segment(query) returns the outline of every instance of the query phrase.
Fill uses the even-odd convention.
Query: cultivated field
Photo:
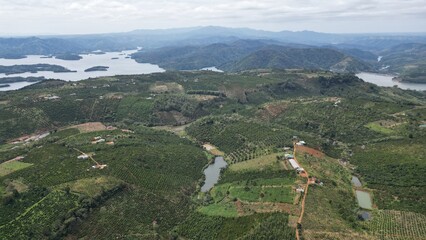
[[[373,213],[373,217],[371,221],[365,222],[365,226],[376,236],[380,239],[387,240],[404,240],[408,239],[417,240],[426,239],[426,216],[417,213],[400,211],[386,210],[378,210]]]

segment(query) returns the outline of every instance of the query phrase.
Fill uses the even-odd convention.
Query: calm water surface
[[[80,60],[72,61],[53,58],[41,58],[44,56],[36,55],[31,55],[23,59],[0,59],[0,64],[5,66],[29,64],[37,64],[41,63],[59,65],[77,72],[60,73],[48,72],[14,74],[10,75],[0,74],[0,78],[5,77],[41,77],[59,79],[69,81],[76,81],[84,79],[105,76],[123,75],[142,74],[147,74],[157,72],[164,72],[164,70],[157,65],[146,63],[138,63],[134,60],[126,57],[138,50],[129,50],[131,51],[113,52],[108,52],[104,54],[85,54],[80,56],[84,57]],[[34,83],[35,82],[21,82],[17,83],[9,83],[10,87],[0,88],[0,91],[15,90]],[[109,67],[108,71],[84,72],[84,70],[95,66],[107,66]]]
[[[221,169],[226,168],[227,164],[223,157],[216,157],[214,163],[210,165],[204,170],[205,178],[205,183],[202,187],[201,190],[202,192],[206,192],[210,190],[218,181],[220,176],[220,173]]]
[[[356,191],[356,195],[358,202],[359,206],[362,208],[371,210],[372,208],[372,203],[371,196],[368,192],[357,190]]]
[[[387,87],[391,87],[395,85],[402,89],[408,89],[413,90],[426,91],[426,84],[414,83],[410,83],[400,82],[392,80],[392,78],[396,76],[390,75],[379,74],[373,73],[362,72],[358,74],[355,75],[367,82],[369,82],[375,84],[379,86]]]
[[[361,187],[362,185],[358,177],[354,176],[352,176],[352,181],[351,179],[352,184],[356,187]]]

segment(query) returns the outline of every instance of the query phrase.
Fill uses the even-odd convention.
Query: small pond
[[[223,157],[216,157],[214,163],[210,164],[204,171],[205,177],[205,182],[201,189],[202,192],[206,192],[210,190],[218,181],[220,176],[220,173],[221,169],[226,168],[227,164]]]
[[[352,176],[352,181],[351,179],[352,184],[356,187],[361,187],[362,185],[362,184],[359,179],[358,177],[354,176]]]
[[[372,202],[370,193],[363,191],[356,190],[356,195],[358,202],[359,206],[364,209],[368,209],[371,210],[372,208]]]

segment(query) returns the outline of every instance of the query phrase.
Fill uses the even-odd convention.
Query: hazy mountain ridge
[[[106,51],[114,51],[128,49],[133,49],[139,46],[146,48],[154,48],[177,45],[204,45],[222,42],[230,42],[240,39],[247,39],[270,40],[291,43],[296,43],[320,46],[333,44],[342,48],[356,48],[373,51],[380,51],[384,49],[404,43],[426,43],[426,34],[409,34],[405,35],[401,34],[341,34],[323,33],[308,31],[293,32],[289,31],[274,32],[244,28],[230,28],[210,26],[204,27],[149,30],[137,30],[129,32],[118,33],[80,35],[56,35],[32,37],[6,38],[0,38],[0,56],[6,56],[11,53],[16,54],[28,55],[33,54],[51,54],[71,52],[76,53],[87,51],[101,50]]]
[[[320,48],[290,48],[271,45],[273,46],[268,46],[245,57],[235,63],[226,64],[224,68],[233,71],[240,71],[258,68],[281,69],[293,68],[316,69],[331,70],[339,72],[353,72],[371,70],[371,66],[358,60],[332,49]]]
[[[215,44],[199,47],[195,46],[177,47],[168,47],[151,50],[141,51],[132,55],[136,61],[153,63],[157,64],[166,69],[183,70],[191,70],[214,66],[227,71],[239,71],[260,68],[277,68],[281,69],[290,68],[322,69],[343,72],[363,71],[373,69],[370,65],[336,50],[324,48],[319,48],[307,45],[301,45],[279,43],[268,41],[241,40],[228,44]]]

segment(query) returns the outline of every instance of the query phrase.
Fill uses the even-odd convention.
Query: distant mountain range
[[[15,38],[0,38],[0,58],[21,58],[32,54],[58,56],[66,54],[76,54],[90,52],[97,50],[106,51],[120,51],[141,47],[145,49],[132,57],[138,61],[156,63],[171,69],[196,69],[207,66],[220,66],[226,70],[241,70],[253,67],[281,68],[296,67],[317,68],[350,71],[364,70],[368,69],[386,72],[403,73],[408,65],[421,66],[426,60],[425,54],[426,34],[421,33],[415,34],[336,34],[307,31],[294,32],[290,31],[273,32],[243,28],[229,28],[210,26],[201,27],[154,30],[138,30],[122,33],[83,35],[72,35],[25,37]],[[377,62],[378,56],[382,56],[381,62]]]

